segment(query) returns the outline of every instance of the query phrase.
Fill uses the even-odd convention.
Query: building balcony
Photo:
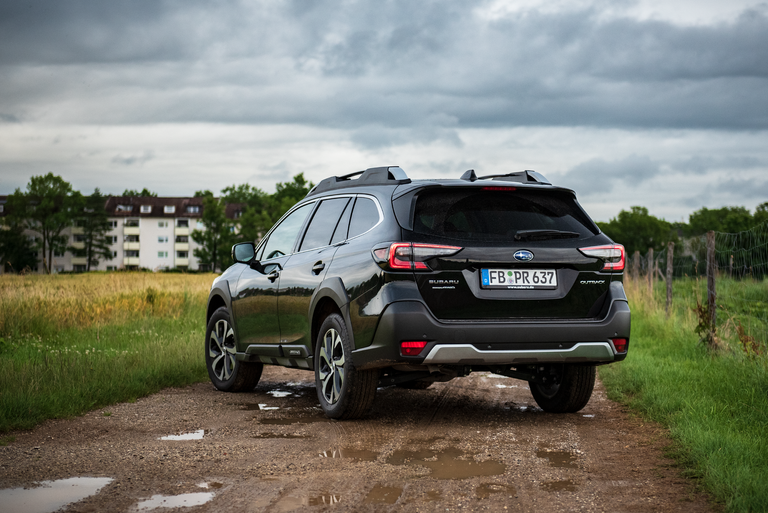
[[[86,248],[84,242],[72,242],[72,246],[74,249],[78,249],[78,250]]]
[[[76,235],[83,234],[84,232],[83,227],[77,227],[73,226],[71,229],[71,233],[74,235]]]
[[[177,258],[176,257],[175,262],[176,267],[188,267],[189,263],[189,259],[187,258]]]
[[[124,266],[138,266],[140,263],[140,258],[138,257],[124,257],[123,262]]]
[[[175,243],[175,248],[174,246],[175,251],[189,251],[189,243]]]
[[[124,235],[139,235],[140,233],[140,227],[124,227],[123,232]]]
[[[140,242],[124,242],[123,246],[123,250],[140,250]]]
[[[87,258],[85,257],[72,257],[71,261],[72,265],[87,265]]]
[[[190,232],[189,227],[175,227],[175,235],[178,236],[188,236]]]

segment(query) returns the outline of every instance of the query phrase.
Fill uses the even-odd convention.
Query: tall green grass
[[[205,301],[212,276],[186,275],[166,276],[137,274],[112,275],[0,277],[0,286],[3,302],[0,306],[0,432],[30,428],[46,419],[69,417],[118,402],[134,400],[169,386],[180,386],[207,379],[203,355]]]
[[[675,444],[672,452],[690,476],[699,478],[702,486],[731,511],[768,511],[768,365],[766,357],[746,354],[737,343],[725,341],[716,352],[705,348],[694,331],[697,321],[690,304],[685,304],[697,292],[692,289],[690,295],[679,294],[675,310],[668,320],[662,302],[650,297],[643,287],[630,282],[627,287],[633,316],[630,353],[626,361],[600,368],[600,374],[611,398],[622,402],[668,427]],[[689,283],[682,286],[699,286]]]

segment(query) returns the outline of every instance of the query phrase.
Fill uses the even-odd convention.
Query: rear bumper
[[[515,365],[551,362],[576,363],[605,363],[623,360],[627,353],[616,353],[611,338],[630,338],[630,311],[626,300],[612,300],[607,316],[600,320],[533,321],[517,322],[441,322],[435,319],[423,303],[415,301],[403,301],[390,304],[381,317],[371,346],[353,351],[354,360],[360,369],[382,367],[404,363],[430,365]],[[419,356],[406,357],[400,354],[400,341],[426,340],[427,344]]]

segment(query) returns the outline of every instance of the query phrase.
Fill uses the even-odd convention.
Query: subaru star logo
[[[534,257],[533,253],[529,251],[525,250],[520,250],[514,253],[514,258],[519,261],[529,261],[533,259]]]

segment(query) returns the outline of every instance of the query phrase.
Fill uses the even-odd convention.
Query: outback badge
[[[514,253],[514,258],[519,261],[531,261],[534,257],[533,253],[527,250],[520,250]]]

